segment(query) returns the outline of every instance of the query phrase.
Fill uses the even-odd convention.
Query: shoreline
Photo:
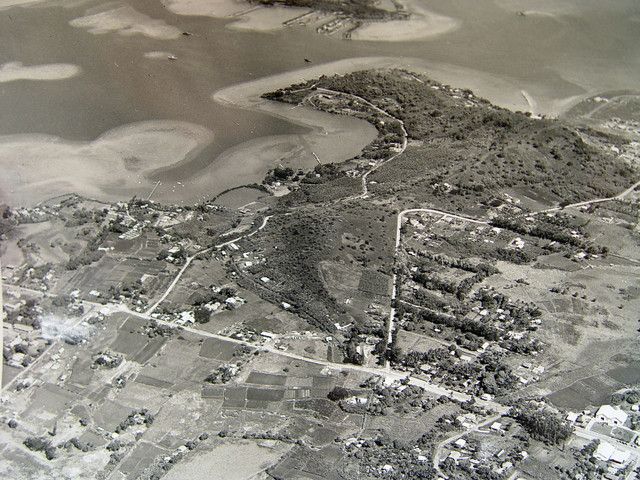
[[[455,88],[467,88],[473,91],[475,95],[485,98],[493,104],[514,111],[519,110],[549,116],[559,116],[572,105],[599,92],[583,90],[580,94],[557,98],[533,93],[530,88],[514,79],[496,77],[486,72],[444,63],[437,63],[409,57],[380,57],[359,57],[339,60],[272,75],[223,88],[215,92],[212,97],[215,102],[237,108],[254,109],[279,117],[296,124],[306,126],[311,126],[285,110],[272,106],[278,102],[270,102],[259,97],[264,93],[318,78],[323,75],[341,75],[360,70],[387,68],[398,68],[421,73],[440,83],[450,85]]]
[[[327,23],[330,18],[337,18],[336,13],[323,12],[309,8],[276,5],[268,6],[258,5],[241,0],[219,0],[215,2],[208,0],[163,0],[163,5],[176,15],[201,16],[229,20],[225,28],[237,30],[249,30],[259,32],[266,32],[287,29],[287,22],[307,13],[327,14]],[[403,5],[410,16],[404,20],[391,20],[365,21],[350,34],[351,40],[377,42],[407,42],[425,40],[451,32],[460,27],[462,23],[460,20],[431,11],[416,0],[403,0]]]
[[[436,81],[459,88],[468,88],[496,105],[513,110],[538,110],[532,113],[556,116],[580,100],[598,92],[587,92],[563,98],[544,97],[514,79],[499,78],[483,72],[447,64],[429,62],[413,58],[380,56],[349,58],[276,74],[219,89],[209,96],[213,101],[235,108],[253,110],[276,117],[310,130],[303,133],[257,137],[232,146],[215,157],[208,166],[182,179],[164,180],[155,197],[157,201],[171,203],[194,203],[208,199],[225,190],[253,183],[260,183],[269,169],[281,164],[295,168],[312,169],[317,163],[312,154],[317,154],[323,163],[344,161],[354,157],[378,135],[376,129],[364,120],[266,100],[260,97],[264,93],[323,76],[379,68],[402,68],[424,74]],[[167,121],[150,121],[123,126],[106,132],[90,142],[71,142],[63,138],[34,135],[0,137],[0,163],[7,163],[19,150],[26,159],[18,168],[6,168],[9,173],[0,184],[0,198],[13,205],[32,205],[57,195],[75,193],[107,201],[115,201],[130,197],[134,192],[147,191],[157,180],[156,176],[180,163],[184,163],[213,140],[215,133],[197,125]],[[49,161],[46,176],[36,166],[45,153]],[[131,141],[137,137],[144,140],[146,152],[140,151]],[[167,157],[167,150],[173,150],[174,155]]]
[[[436,13],[426,8],[416,0],[403,0],[403,3],[410,15],[406,20],[389,20],[365,23],[351,33],[351,39],[358,41],[405,42],[425,40],[452,32],[461,27],[462,21],[458,19]]]
[[[6,173],[0,180],[0,201],[15,206],[31,206],[63,194],[76,194],[105,201],[116,201],[131,197],[132,192],[139,194],[151,184],[147,177],[158,169],[189,158],[214,140],[214,134],[206,128],[186,122],[159,120],[128,124],[108,131],[90,141],[70,141],[56,136],[36,134],[10,135],[0,136],[0,165]],[[21,162],[15,162],[15,158],[20,158]]]

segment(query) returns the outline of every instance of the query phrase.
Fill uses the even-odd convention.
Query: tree
[[[572,428],[568,423],[563,421],[560,415],[548,410],[536,409],[529,404],[513,407],[510,416],[516,419],[533,438],[544,442],[548,444],[562,444],[572,433]]]
[[[211,314],[211,313],[207,308],[203,307],[199,307],[194,310],[194,318],[197,323],[203,324],[209,322]]]
[[[347,398],[351,395],[350,394],[349,390],[345,388],[340,386],[336,386],[328,393],[327,397],[329,400],[336,401],[336,402]]]

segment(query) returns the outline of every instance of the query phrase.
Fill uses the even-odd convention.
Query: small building
[[[592,457],[604,462],[616,464],[618,468],[628,463],[631,458],[631,452],[616,449],[615,446],[607,442],[601,442],[594,453]]]
[[[510,242],[510,246],[516,249],[523,249],[525,245],[525,241],[518,237],[516,237]]]
[[[195,319],[194,314],[192,311],[182,311],[184,312],[180,312],[179,317],[176,323],[180,325],[183,325],[187,323],[195,323]]]
[[[610,458],[610,461],[619,465],[623,465],[625,464],[630,460],[631,456],[630,452],[626,451],[618,450],[616,449],[613,453]]]
[[[606,423],[612,426],[619,426],[624,425],[627,420],[628,415],[618,407],[614,407],[610,405],[602,405],[598,410],[596,414],[596,418],[598,421]]]
[[[454,442],[455,445],[460,448],[464,448],[466,445],[466,440],[462,438],[460,438]]]
[[[566,420],[572,423],[574,423],[578,420],[579,414],[574,412],[569,411],[566,417]]]
[[[458,460],[462,457],[462,454],[460,452],[456,451],[451,451],[447,457],[453,459],[457,464]]]
[[[492,431],[499,432],[502,430],[502,423],[500,422],[494,422],[490,427]]]

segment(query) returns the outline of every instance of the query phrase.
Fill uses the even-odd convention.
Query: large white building
[[[620,426],[624,425],[627,419],[628,415],[618,407],[614,407],[610,405],[602,405],[598,410],[596,414],[596,418],[598,421],[606,423],[612,426]]]
[[[629,452],[616,449],[613,445],[607,442],[601,442],[598,446],[596,450],[593,455],[597,459],[606,462],[612,462],[619,465],[624,465],[630,460],[631,456]]]

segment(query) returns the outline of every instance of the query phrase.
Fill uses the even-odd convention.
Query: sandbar
[[[139,34],[152,38],[169,40],[179,38],[182,32],[177,28],[168,24],[162,20],[154,19],[137,11],[128,5],[116,8],[91,14],[71,20],[70,25],[74,27],[87,29],[90,33],[99,35],[111,32],[116,32],[120,34],[129,36]]]
[[[145,58],[152,59],[168,59],[174,55],[170,52],[164,51],[149,51],[151,52],[147,52],[143,55]]]
[[[150,191],[153,185],[151,178],[157,169],[188,160],[213,140],[213,133],[203,127],[185,122],[167,121],[147,121],[128,125],[114,129],[89,142],[71,142],[58,137],[45,135],[14,135],[0,136],[0,169],[4,172],[0,179],[0,201],[21,205],[31,205],[60,194],[72,192],[98,199],[126,198],[136,191],[140,194]]]
[[[259,97],[264,93],[287,87],[293,84],[315,79],[323,75],[344,74],[356,71],[377,68],[387,68],[400,67],[405,64],[401,58],[387,57],[357,57],[319,64],[296,70],[281,73],[241,83],[219,90],[213,94],[213,99],[220,103],[249,108],[269,109],[275,102],[267,102]]]
[[[76,65],[63,63],[35,65],[29,66],[24,65],[20,62],[10,62],[0,65],[0,83],[22,80],[43,81],[61,80],[71,78],[79,74],[81,71],[80,67]]]

